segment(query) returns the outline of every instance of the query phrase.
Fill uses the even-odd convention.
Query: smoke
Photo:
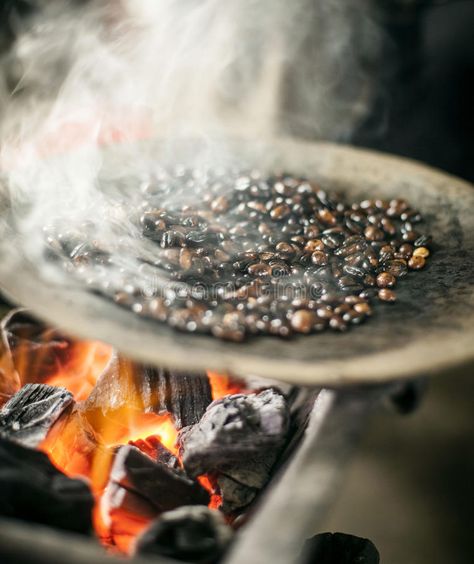
[[[204,150],[192,157],[203,166],[218,166],[232,162],[231,144],[237,139],[268,141],[285,134],[339,140],[348,139],[356,124],[365,116],[372,100],[371,66],[377,63],[380,40],[367,0],[162,0],[36,1],[38,9],[25,20],[13,22],[16,41],[0,60],[0,158],[6,180],[4,189],[14,214],[16,228],[25,236],[27,254],[37,262],[44,254],[42,234],[46,224],[75,226],[81,231],[85,221],[96,238],[106,239],[118,232],[134,234],[125,209],[100,187],[101,183],[115,182],[148,169],[161,155],[148,155],[133,145],[108,167],[104,165],[103,146],[120,141],[122,145],[139,137],[155,136],[163,140],[163,156],[172,161],[175,150],[190,139],[199,139]]]

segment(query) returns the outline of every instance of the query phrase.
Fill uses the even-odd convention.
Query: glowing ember
[[[3,326],[4,342],[0,357],[0,374],[3,386],[0,390],[0,397],[7,399],[26,383],[41,383],[66,388],[73,394],[76,401],[75,408],[67,411],[57,420],[40,446],[56,467],[70,477],[80,476],[87,479],[95,499],[93,521],[96,534],[103,544],[113,551],[131,553],[137,537],[157,514],[156,508],[143,498],[109,480],[118,447],[131,444],[155,461],[160,459],[160,449],[167,449],[177,465],[182,466],[177,445],[178,430],[174,417],[167,412],[154,413],[157,405],[162,405],[153,394],[170,392],[163,389],[150,391],[142,378],[144,368],[117,355],[110,345],[95,341],[77,341],[41,324],[23,312],[17,311],[9,315]],[[208,372],[213,401],[229,394],[248,392],[244,383],[231,376]],[[209,507],[215,509],[221,507],[222,499],[212,476],[198,476],[198,481],[210,495]]]
[[[181,463],[176,443],[178,432],[170,414],[147,413],[142,410],[134,397],[130,397],[130,405],[109,409],[104,405],[100,409],[86,401],[100,376],[109,365],[112,352],[111,348],[101,343],[80,343],[81,347],[72,343],[73,353],[68,364],[62,366],[52,377],[44,379],[50,384],[67,387],[79,401],[74,411],[61,418],[55,425],[41,446],[55,465],[69,476],[83,476],[89,480],[96,502],[93,519],[96,534],[103,544],[113,550],[125,553],[131,553],[136,538],[156,515],[149,508],[147,503],[136,499],[125,490],[115,491],[112,504],[109,480],[110,471],[115,455],[115,447],[131,443],[155,460],[158,444],[164,445]],[[227,376],[209,372],[208,376],[211,384],[213,400],[226,395],[245,391],[238,381]],[[222,499],[209,476],[199,476],[198,481],[211,495],[209,507],[215,510],[221,506]],[[134,372],[127,363],[121,363],[128,369],[120,371],[120,378],[133,379]]]

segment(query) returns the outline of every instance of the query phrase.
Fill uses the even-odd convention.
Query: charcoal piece
[[[177,560],[198,564],[213,564],[219,561],[230,544],[232,537],[232,531],[224,521],[220,514],[205,507],[188,506],[164,513],[138,538],[136,545],[136,553],[148,555],[153,555],[173,558]]]
[[[160,369],[156,371],[158,395],[160,404],[159,412],[168,412],[172,414],[177,428],[180,429],[184,427],[198,423],[209,405],[212,401],[211,389],[208,378],[206,374],[196,374],[184,373]]]
[[[53,466],[46,454],[42,452],[27,448],[10,441],[0,439],[0,515],[30,521],[62,529],[83,533],[89,533],[92,527],[92,519],[93,497],[86,483],[81,480],[70,479]]]
[[[323,533],[315,536],[306,542],[299,561],[300,564],[333,564],[337,562],[339,564],[379,564],[380,558],[378,550],[370,540],[351,535],[340,533]]]
[[[146,454],[155,461],[165,465],[175,470],[181,469],[181,466],[177,457],[170,452],[167,448],[163,446],[158,437],[154,436],[151,436],[145,439],[140,439],[133,441],[129,441],[129,444],[138,448],[138,449]]]
[[[36,447],[44,440],[48,432],[64,411],[74,403],[72,394],[64,388],[40,384],[27,384],[8,401],[0,411],[0,437],[9,439],[28,447]]]
[[[184,468],[192,477],[208,473],[222,472],[239,481],[260,487],[266,480],[273,464],[286,438],[289,424],[289,414],[285,398],[274,390],[270,389],[257,394],[227,396],[212,403],[198,424],[181,430],[178,440]]]
[[[159,512],[170,510],[182,505],[208,505],[210,497],[206,490],[197,482],[191,479],[181,469],[174,469],[162,463],[153,460],[134,446],[129,445],[118,448],[110,475],[110,480],[126,489],[139,495],[154,505]]]
[[[131,491],[115,482],[109,482],[105,489],[101,502],[102,510],[106,512],[112,523],[116,518],[134,520],[138,522],[155,518],[158,513],[155,507],[145,499],[135,492]]]
[[[153,519],[159,514],[154,506],[137,494],[128,490],[113,482],[109,482],[101,499],[101,512],[104,522],[107,526],[107,532],[106,539],[108,543],[112,542],[120,551],[127,553],[135,538],[149,523]]]
[[[250,487],[238,482],[227,476],[221,474],[216,480],[222,499],[222,503],[220,509],[224,514],[228,514],[245,507],[251,503],[258,493],[258,489]]]

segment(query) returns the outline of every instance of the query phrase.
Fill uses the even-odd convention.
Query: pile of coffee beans
[[[148,247],[147,257],[135,257],[144,266],[135,273],[152,272],[156,282],[145,291],[140,283],[126,283],[123,288],[102,284],[100,291],[140,315],[156,319],[182,331],[208,333],[225,340],[240,341],[251,335],[274,335],[286,337],[326,330],[345,331],[352,325],[360,324],[372,315],[373,304],[378,301],[391,303],[396,301],[396,287],[409,272],[423,269],[430,254],[431,238],[418,231],[422,216],[403,199],[384,200],[369,199],[349,204],[341,195],[323,190],[317,183],[285,173],[268,176],[256,171],[244,173],[235,170],[205,171],[177,167],[170,169],[160,169],[141,183],[135,223],[138,235]],[[112,251],[94,245],[82,243],[69,248],[69,267],[88,264],[88,277],[94,287],[93,265],[112,265],[115,259]]]

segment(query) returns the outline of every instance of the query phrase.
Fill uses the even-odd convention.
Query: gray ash
[[[422,215],[401,198],[388,201],[375,199],[349,203],[339,194],[327,192],[310,180],[284,173],[267,177],[256,170],[245,174],[237,171],[205,171],[179,168],[161,169],[141,184],[132,197],[122,201],[122,209],[134,217],[127,234],[140,241],[142,251],[133,255],[133,265],[124,261],[124,253],[133,254],[123,236],[115,247],[95,241],[86,228],[69,235],[49,235],[50,249],[65,262],[66,268],[86,280],[91,288],[140,315],[166,323],[178,331],[209,333],[221,339],[240,341],[252,335],[276,335],[283,338],[326,330],[343,331],[366,320],[372,314],[372,301],[396,302],[395,287],[410,271],[422,270],[430,253],[431,238],[417,230]]]

